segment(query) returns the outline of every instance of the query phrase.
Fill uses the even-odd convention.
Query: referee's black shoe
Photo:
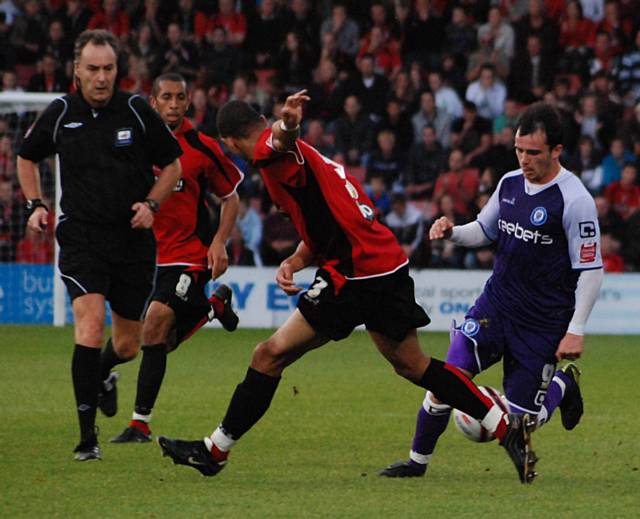
[[[214,292],[210,300],[210,301],[215,298],[219,300],[222,304],[223,308],[223,312],[216,311],[215,316],[227,331],[233,331],[237,328],[239,321],[237,314],[233,311],[232,304],[232,291],[230,287],[224,284],[220,284]],[[215,311],[217,306],[216,304],[212,301]]]
[[[584,405],[579,384],[579,380],[581,372],[577,366],[573,363],[568,363],[559,370],[573,382],[567,385],[562,399],[559,405],[561,413],[562,426],[567,430],[573,430],[579,423],[584,411]]]
[[[508,414],[509,420],[506,433],[500,444],[507,452],[515,466],[519,476],[521,483],[532,483],[537,474],[535,471],[535,465],[538,459],[531,447],[531,432],[535,429],[536,423],[535,419],[526,414]]]
[[[113,417],[117,412],[117,381],[119,380],[120,376],[118,372],[111,372],[107,378],[107,379],[102,382],[98,398],[98,407],[106,417]]]
[[[185,465],[193,468],[199,471],[203,476],[214,476],[223,469],[226,464],[226,460],[219,462],[215,461],[210,451],[208,450],[204,441],[187,441],[172,439],[163,436],[159,436],[157,441],[163,452],[163,456],[167,456],[171,458],[174,464]]]

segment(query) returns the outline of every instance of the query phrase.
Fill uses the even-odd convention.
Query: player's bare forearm
[[[29,160],[18,156],[17,161],[17,173],[19,184],[24,195],[27,200],[39,198],[42,198],[39,170],[37,164]]]
[[[310,100],[310,96],[306,95],[307,90],[302,90],[288,97],[282,110],[282,118],[272,125],[272,134],[273,132],[272,144],[277,151],[288,151],[295,149],[295,143],[300,133],[300,124],[303,116],[302,109],[304,103]]]
[[[584,351],[584,336],[570,333],[566,333],[562,340],[561,340],[556,352],[556,357],[558,361],[565,359],[570,360],[579,359]]]
[[[290,265],[293,271],[296,272],[301,270],[313,263],[315,256],[309,247],[302,240],[298,245],[295,252],[290,256],[284,260],[283,260],[282,264],[286,263],[286,264]]]
[[[212,278],[216,279],[226,271],[228,266],[228,258],[225,245],[236,222],[239,205],[239,198],[236,192],[222,200],[219,226],[208,252],[208,266],[212,271]]]
[[[171,163],[163,168],[147,197],[148,198],[160,203],[170,195],[181,177],[182,171],[181,165],[178,158]]]

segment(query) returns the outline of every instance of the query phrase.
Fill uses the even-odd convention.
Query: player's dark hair
[[[97,46],[109,45],[114,51],[117,59],[119,52],[119,44],[115,35],[109,31],[101,29],[97,29],[93,30],[86,30],[81,33],[76,40],[74,46],[74,61],[78,61],[85,46],[90,43]]]
[[[151,95],[156,98],[160,90],[160,82],[163,81],[177,82],[182,83],[186,86],[186,81],[184,77],[180,74],[172,72],[162,74],[155,79],[153,83],[152,88]]]
[[[219,111],[216,119],[219,135],[224,138],[228,137],[239,139],[246,138],[249,134],[252,128],[262,124],[262,120],[260,114],[247,103],[239,100],[228,101]]]
[[[516,127],[517,132],[521,135],[530,135],[538,131],[544,131],[550,150],[563,143],[563,135],[562,120],[560,114],[557,109],[547,103],[542,102],[538,102],[529,106],[519,117]]]

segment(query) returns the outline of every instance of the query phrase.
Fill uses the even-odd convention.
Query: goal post
[[[0,307],[8,322],[47,322],[56,326],[63,326],[66,321],[66,294],[63,282],[58,274],[57,264],[59,249],[53,232],[60,214],[60,185],[59,162],[57,156],[40,164],[41,175],[44,168],[48,173],[48,186],[44,193],[54,208],[55,222],[49,222],[52,227],[43,237],[35,237],[18,229],[11,230],[6,255],[0,259],[0,265],[5,271],[2,277],[3,284],[0,288],[2,299]],[[0,92],[0,123],[10,141],[5,140],[6,147],[12,147],[1,157],[8,156],[4,164],[5,170],[0,170],[0,182],[4,182],[6,189],[13,189],[14,207],[16,207],[17,175],[15,168],[17,153],[25,132],[33,123],[41,112],[55,99],[66,94],[63,93],[43,93],[12,91]],[[21,218],[13,218],[10,225],[27,225],[23,214]],[[51,279],[44,283],[38,276],[46,276],[45,272],[51,272]],[[25,286],[34,293],[39,295],[25,294]],[[52,269],[42,269],[47,265],[51,265]]]

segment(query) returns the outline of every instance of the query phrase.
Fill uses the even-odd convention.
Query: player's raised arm
[[[273,137],[272,142],[274,148],[278,151],[286,151],[294,149],[296,139],[300,136],[300,124],[302,120],[302,108],[305,102],[310,100],[306,90],[302,90],[288,97],[282,110],[282,118],[275,122],[272,126]]]

